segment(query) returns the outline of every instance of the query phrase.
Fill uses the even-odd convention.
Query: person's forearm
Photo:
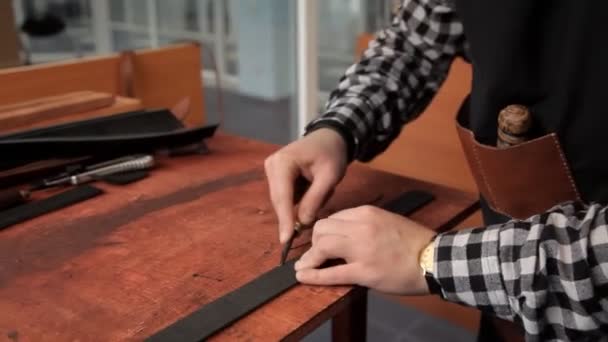
[[[385,149],[398,134],[403,124],[415,118],[428,104],[445,78],[455,55],[462,52],[464,41],[462,29],[452,9],[441,0],[406,0],[392,26],[378,34],[364,54],[360,62],[350,67],[340,82],[338,88],[332,92],[324,114],[308,126],[307,131],[316,129],[322,125],[339,125],[350,132],[349,142],[352,146],[352,157],[362,160],[368,160]]]
[[[442,296],[447,300],[475,307],[499,317],[521,323],[529,339],[556,339],[575,340],[583,336],[590,338],[608,333],[608,228],[607,224],[608,208],[599,205],[585,206],[579,204],[567,203],[524,221],[512,221],[505,224],[441,234],[437,237],[435,251],[435,275],[442,289]]]

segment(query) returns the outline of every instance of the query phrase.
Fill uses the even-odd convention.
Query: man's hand
[[[339,212],[326,219],[320,220],[314,226],[311,249],[305,253],[295,265],[297,279],[302,283],[318,285],[335,285],[356,284],[388,293],[401,294],[425,294],[429,291],[419,265],[418,257],[421,251],[430,241],[435,234],[433,231],[403,217],[372,206],[364,206]],[[344,259],[347,264],[321,269],[317,268],[329,259]]]
[[[346,144],[339,134],[330,129],[320,129],[299,140],[288,145],[266,159],[265,168],[270,190],[271,199],[279,220],[279,239],[282,244],[291,236],[296,218],[304,224],[311,224],[315,219],[318,211],[324,201],[328,199],[334,188],[344,175],[347,165],[347,157]],[[311,182],[310,187],[303,196],[298,209],[297,216],[294,212],[294,184],[298,176],[302,176]]]

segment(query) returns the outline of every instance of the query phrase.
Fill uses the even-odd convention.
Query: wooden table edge
[[[280,340],[283,341],[298,341],[307,336],[327,321],[332,320],[331,332],[332,334],[332,341],[336,342],[347,341],[366,341],[367,299],[368,289],[357,286],[351,286],[348,292],[324,310],[320,311],[313,317],[298,328]],[[451,230],[480,209],[480,203],[474,194],[461,190],[416,179],[417,181],[459,192],[466,196],[470,196],[472,200],[471,205],[462,209],[459,213],[447,222],[435,229],[436,233],[441,233]],[[381,170],[376,170],[368,166],[364,165],[362,166],[385,173],[403,177],[405,176]],[[423,206],[420,210],[424,210]]]

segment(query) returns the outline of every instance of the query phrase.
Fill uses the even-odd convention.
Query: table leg
[[[351,300],[347,307],[333,318],[332,325],[332,341],[337,342],[347,341],[354,342],[366,342],[367,311],[367,289],[363,288],[357,288],[353,291],[357,292],[351,297]]]

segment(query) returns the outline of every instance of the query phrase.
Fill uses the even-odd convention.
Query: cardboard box
[[[2,42],[0,45],[0,68],[16,66],[21,64],[20,54],[21,46],[15,22],[14,14],[12,5],[12,1],[0,0],[0,42]]]

